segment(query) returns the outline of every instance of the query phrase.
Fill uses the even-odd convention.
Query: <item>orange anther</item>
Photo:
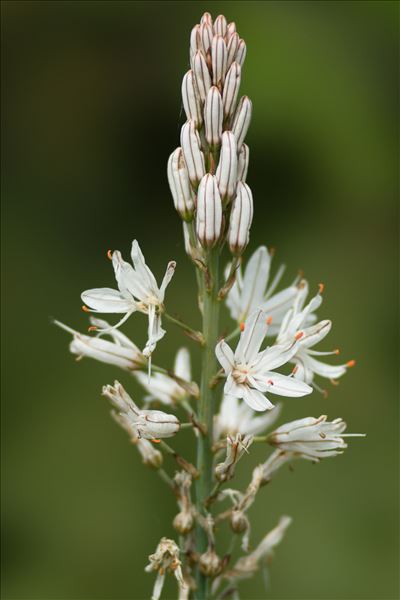
[[[160,443],[161,441],[161,439],[156,439],[154,438],[150,440],[154,443]]]
[[[84,305],[83,304],[82,309],[83,311],[87,313],[91,312],[90,311],[88,307]]]
[[[97,331],[98,328],[95,326],[92,326],[88,327],[88,332]]]
[[[292,370],[292,374],[294,375],[298,370],[299,368],[297,364]]]
[[[325,284],[321,283],[318,284],[319,289],[319,293],[322,294],[324,292]]]
[[[272,385],[274,385],[273,379],[272,381],[270,378],[267,382],[267,384]]]
[[[270,315],[268,318],[267,316],[266,323],[268,325],[270,325],[272,322],[272,318]]]
[[[300,331],[296,333],[295,338],[297,340],[301,339],[304,336],[304,332]]]
[[[334,350],[334,353],[337,355],[341,354],[340,353],[340,349],[338,348]]]
[[[239,326],[241,332],[243,332],[245,328],[245,323],[243,322],[241,322]]]
[[[111,261],[112,259],[112,251],[109,249],[107,252],[107,256]]]
[[[349,360],[346,364],[347,367],[350,368],[355,366],[356,362],[354,359],[353,360]]]

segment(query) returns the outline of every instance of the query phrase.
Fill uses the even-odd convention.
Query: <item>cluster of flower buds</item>
[[[246,95],[238,100],[242,68],[246,54],[246,44],[236,31],[235,23],[228,23],[222,14],[213,21],[210,13],[204,13],[199,24],[192,29],[190,40],[190,70],[184,75],[181,88],[183,105],[187,120],[181,130],[181,145],[171,155],[168,162],[168,179],[176,210],[186,223],[195,222],[195,233],[200,246],[207,249],[226,241],[234,256],[240,256],[248,243],[253,214],[253,200],[251,191],[246,182],[249,158],[249,148],[244,142],[251,121],[252,103]]]

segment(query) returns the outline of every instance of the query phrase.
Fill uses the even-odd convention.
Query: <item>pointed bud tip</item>
[[[109,249],[107,252],[107,255],[108,259],[112,260],[112,250]]]

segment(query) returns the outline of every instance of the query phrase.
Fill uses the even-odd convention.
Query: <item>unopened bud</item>
[[[204,53],[206,55],[211,46],[213,38],[213,32],[212,27],[209,22],[204,22],[200,25],[199,32],[199,33]]]
[[[211,86],[211,79],[208,67],[202,51],[197,51],[194,57],[193,62],[193,69],[196,79],[197,87],[201,101],[204,102],[208,92]]]
[[[236,32],[236,26],[235,22],[230,22],[227,27],[226,38],[228,42],[233,34]]]
[[[243,511],[239,510],[232,510],[230,522],[231,527],[234,532],[239,534],[243,533],[249,529],[249,521],[247,517]]]
[[[215,552],[214,550],[210,549],[203,554],[199,558],[199,565],[200,569],[205,576],[210,577],[215,577],[220,573],[222,566],[221,560]]]
[[[236,196],[233,202],[232,210],[230,215],[230,219],[228,235],[228,242],[230,250],[234,255],[239,255],[243,252],[247,245],[249,240],[249,234],[253,216],[253,200],[251,191],[248,185],[239,181],[237,187]]]
[[[223,37],[219,35],[215,35],[212,41],[211,51],[212,59],[213,84],[217,86],[222,86],[224,82],[226,70],[227,62],[227,49],[225,41]]]
[[[239,44],[239,35],[235,32],[233,32],[229,39],[227,43],[227,69],[230,69],[229,68],[235,59]]]
[[[214,24],[214,31],[216,35],[222,36],[222,37],[226,35],[227,29],[227,23],[226,19],[224,15],[220,15],[216,17]]]
[[[200,102],[200,96],[197,87],[193,71],[189,70],[183,78],[181,87],[183,106],[188,120],[193,120],[197,129],[202,123],[202,112]]]
[[[190,38],[190,54],[192,58],[199,49],[200,51],[202,47],[200,35],[200,25],[196,24],[191,31]]]
[[[206,140],[210,146],[218,146],[221,141],[223,118],[223,108],[221,95],[217,87],[215,85],[209,89],[205,102],[204,112],[205,132]]]
[[[199,136],[193,121],[189,120],[182,126],[181,133],[181,145],[187,170],[188,170],[189,178],[193,186],[196,187],[205,173],[205,167],[204,156],[201,150],[201,145]]]
[[[236,62],[237,62],[242,66],[244,62],[246,55],[247,49],[245,41],[241,38],[239,41],[238,47],[235,58]]]
[[[216,172],[216,177],[222,201],[226,204],[232,199],[236,191],[237,177],[237,145],[234,133],[227,131],[222,134],[222,142],[219,163]]]
[[[205,12],[202,16],[200,20],[200,24],[205,23],[205,22],[211,25],[212,27],[212,17],[210,13],[209,12]]]
[[[180,511],[175,517],[173,521],[173,526],[180,534],[185,535],[193,529],[194,525],[194,519],[192,513],[185,511]]]
[[[238,157],[237,180],[240,181],[245,182],[247,177],[248,168],[249,162],[249,148],[246,144],[242,144],[242,145],[239,151]]]
[[[242,97],[236,110],[231,130],[235,135],[239,149],[242,146],[248,130],[250,124],[252,112],[252,104],[250,100],[247,96]]]
[[[235,109],[238,93],[240,88],[241,76],[241,68],[239,64],[234,61],[227,74],[224,86],[222,99],[223,99],[224,116],[226,117],[232,115]]]
[[[137,439],[136,446],[142,457],[143,464],[150,467],[154,469],[158,469],[162,466],[163,462],[163,457],[161,452],[155,448],[152,443],[145,439]]]
[[[182,148],[177,148],[170,156],[167,170],[168,180],[175,208],[180,215],[185,221],[189,221],[192,219],[194,211],[194,198],[190,183],[189,176],[185,163],[183,155]]]
[[[222,203],[218,188],[216,177],[210,174],[206,174],[201,181],[198,190],[197,204],[196,223],[196,232],[199,240],[203,247],[212,247],[216,244],[220,237],[222,228]]]

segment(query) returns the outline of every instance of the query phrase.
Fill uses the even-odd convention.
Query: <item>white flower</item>
[[[103,387],[103,395],[107,397],[120,414],[137,433],[138,437],[152,440],[171,437],[179,431],[180,427],[180,423],[176,416],[172,415],[156,410],[147,410],[139,409],[120,383],[116,380],[113,386],[108,385]]]
[[[138,243],[135,239],[132,244],[131,254],[133,266],[123,260],[120,251],[114,251],[111,256],[118,286],[118,290],[107,288],[99,288],[88,290],[82,293],[82,300],[89,306],[92,311],[102,313],[124,313],[124,317],[113,327],[101,330],[105,333],[116,328],[126,321],[133,312],[139,311],[148,315],[149,322],[148,331],[148,340],[142,354],[148,357],[152,354],[158,341],[164,336],[165,332],[161,327],[161,314],[164,309],[163,303],[166,289],[174,273],[176,265],[174,261],[169,262],[161,286],[158,286],[154,276],[146,264]]]
[[[153,443],[146,439],[138,437],[138,433],[135,425],[131,421],[130,417],[124,413],[118,413],[115,411],[111,411],[111,415],[115,422],[127,432],[131,441],[136,447],[141,455],[143,463],[145,465],[158,470],[162,466],[163,460],[163,456],[161,452],[155,448]]]
[[[236,280],[227,297],[226,302],[232,317],[239,323],[243,322],[254,310],[263,309],[272,319],[272,324],[267,335],[277,334],[283,318],[291,306],[298,290],[294,284],[275,294],[273,294],[283,274],[284,266],[280,267],[273,281],[268,285],[272,256],[265,246],[260,246],[252,255],[248,261],[243,275],[241,267],[237,270]]]
[[[340,417],[331,422],[327,422],[327,416],[323,415],[318,418],[310,417],[297,420],[291,422],[283,425],[273,432],[268,439],[269,443],[277,447],[282,451],[287,452],[300,457],[314,461],[318,461],[322,458],[335,456],[342,454],[347,445],[343,438],[346,437],[356,437],[363,436],[363,434],[344,434],[347,425]]]
[[[183,387],[172,377],[163,373],[155,372],[149,379],[145,373],[138,372],[134,374],[140,383],[150,394],[144,398],[146,403],[156,400],[166,405],[175,405],[188,396],[188,391]],[[175,360],[173,372],[178,378],[186,382],[190,383],[191,377],[190,354],[187,348],[181,348],[177,353]]]
[[[145,566],[145,571],[148,572],[156,571],[158,572],[154,587],[153,589],[152,600],[159,600],[162,590],[164,584],[165,576],[167,572],[173,573],[178,583],[179,589],[180,591],[188,587],[184,580],[181,567],[182,563],[179,557],[179,548],[174,540],[163,537],[160,541],[154,554],[149,556],[149,565]]]
[[[260,561],[271,556],[275,547],[281,542],[288,526],[291,524],[292,520],[289,516],[282,516],[279,521],[278,525],[266,535],[253,552],[246,556],[241,557],[236,563],[231,571],[230,571],[224,576],[229,579],[240,579],[250,577],[257,571]]]
[[[277,339],[278,344],[288,341],[301,329],[304,334],[299,341],[298,348],[291,360],[296,366],[295,377],[319,389],[313,381],[315,374],[329,379],[335,380],[343,375],[347,369],[355,364],[353,360],[341,365],[328,365],[313,357],[339,354],[338,350],[323,352],[312,350],[313,346],[320,342],[330,331],[333,323],[329,320],[323,320],[309,327],[306,325],[316,319],[314,313],[322,303],[323,284],[319,285],[319,291],[306,306],[304,306],[308,293],[308,285],[306,281],[302,280],[292,307],[283,319]]]
[[[224,394],[220,407],[219,413],[214,416],[214,440],[216,441],[222,437],[228,436],[234,436],[236,433],[256,435],[264,431],[275,422],[279,415],[280,411],[280,405],[275,406],[275,408],[263,415],[258,415],[245,403],[240,401],[234,396]]]
[[[247,452],[253,440],[253,436],[249,435],[241,436],[243,435],[238,432],[234,438],[228,436],[227,439],[226,456],[225,461],[216,465],[215,470],[215,475],[218,481],[224,482],[230,479],[234,476],[235,467],[244,453]]]
[[[270,319],[263,310],[259,310],[250,315],[245,322],[235,354],[223,339],[216,345],[216,355],[227,377],[224,389],[224,393],[243,399],[253,410],[260,411],[273,408],[273,404],[263,394],[267,392],[284,396],[295,397],[303,396],[312,392],[312,388],[305,383],[292,377],[276,373],[273,370],[285,364],[290,360],[297,350],[298,340],[301,336],[301,332],[287,343],[271,346],[260,352],[260,348],[266,335]]]
[[[71,352],[77,356],[77,360],[87,357],[92,358],[104,363],[114,365],[129,371],[138,370],[142,369],[146,362],[146,359],[134,343],[126,336],[118,330],[111,330],[108,335],[111,337],[112,341],[102,339],[102,332],[94,337],[82,334],[58,321],[54,321],[55,324],[73,335],[73,339],[70,344],[69,348]],[[91,317],[90,321],[94,327],[109,330],[110,328],[108,322]]]

